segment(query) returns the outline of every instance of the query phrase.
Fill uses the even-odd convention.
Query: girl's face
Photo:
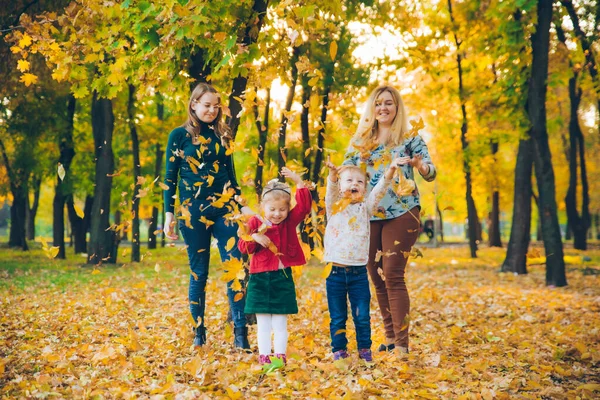
[[[375,117],[379,124],[385,126],[391,126],[396,116],[397,112],[397,107],[395,103],[391,93],[387,91],[384,91],[376,98],[375,103]]]
[[[289,212],[289,200],[282,198],[279,199],[275,199],[263,201],[263,205],[262,203],[265,218],[273,224],[277,225],[285,220]]]
[[[220,98],[214,93],[206,92],[198,99],[192,102],[191,107],[197,117],[201,121],[205,123],[212,123],[218,115],[220,106]]]
[[[352,199],[354,201],[361,201],[364,197],[366,189],[366,181],[364,175],[357,171],[347,170],[346,171],[342,171],[339,177],[339,187],[341,192],[344,197]]]

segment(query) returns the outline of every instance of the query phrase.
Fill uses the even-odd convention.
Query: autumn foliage
[[[356,356],[353,326],[348,326],[350,362],[333,362],[330,347],[323,266],[314,261],[300,270],[297,288],[300,313],[290,319],[289,361],[286,367],[265,374],[258,364],[256,354],[244,354],[233,351],[232,327],[226,322],[227,302],[221,265],[213,266],[207,294],[207,314],[208,344],[201,350],[191,349],[192,332],[185,290],[188,276],[184,249],[175,247],[146,255],[143,263],[103,269],[83,268],[58,260],[40,263],[34,268],[13,270],[2,277],[0,303],[0,384],[3,398],[203,398],[304,398],[357,399],[376,398],[539,399],[596,398],[600,390],[600,335],[597,318],[600,308],[597,266],[600,254],[595,250],[591,264],[572,252],[572,260],[580,263],[569,265],[570,283],[568,288],[551,289],[544,287],[543,265],[531,265],[528,277],[497,273],[503,251],[484,249],[479,260],[468,259],[468,249],[423,249],[423,257],[409,260],[408,281],[412,299],[411,324],[411,353],[405,360],[375,352],[374,364],[365,366]],[[374,344],[380,344],[384,333],[374,298],[371,313]],[[12,257],[21,264],[43,257],[38,250],[32,254],[12,253]],[[256,346],[254,325],[250,334],[251,345]]]

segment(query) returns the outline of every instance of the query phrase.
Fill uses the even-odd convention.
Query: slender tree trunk
[[[598,70],[595,58],[593,45],[593,40],[591,40],[585,35],[580,26],[579,17],[571,0],[561,0],[561,3],[567,11],[571,20],[575,34],[582,48],[586,62],[585,63],[592,79],[594,89],[596,93],[597,107],[597,111],[600,119],[600,78],[598,75]],[[597,11],[596,18],[598,19],[600,11],[600,7],[597,2]]]
[[[325,139],[325,135],[327,120],[327,114],[329,102],[329,96],[331,92],[333,84],[333,70],[331,74],[324,79],[324,84],[322,98],[322,104],[319,128],[317,132],[317,139],[314,163],[312,169],[312,182],[318,183],[321,177],[321,170],[324,159],[323,155]],[[318,192],[314,190],[313,195],[314,199],[318,201]]]
[[[35,223],[37,212],[39,206],[39,202],[41,186],[41,177],[33,177],[33,193],[34,195],[33,204],[30,204],[29,195],[27,196],[26,219],[27,223],[26,230],[26,234],[27,240],[33,241],[35,238]]]
[[[288,118],[293,102],[298,76],[298,70],[296,65],[299,55],[299,48],[295,47],[290,61],[291,71],[291,79],[290,86],[286,100],[285,109],[282,113],[281,124],[280,122],[278,141],[278,172],[286,165],[287,158],[286,139],[286,133],[288,122]],[[279,179],[283,180],[283,176]]]
[[[156,233],[158,226],[159,208],[155,205],[152,206],[152,215],[148,229],[148,249],[156,249],[157,245],[156,240]],[[162,160],[164,156],[164,152],[159,141],[155,146],[155,168],[154,176],[159,178],[162,172]],[[156,93],[157,117],[161,124],[164,120],[164,100],[161,93]]]
[[[269,122],[271,87],[269,87],[267,91],[267,95],[265,103],[264,116],[261,123],[259,115],[258,104],[253,104],[253,111],[258,134],[258,149],[257,154],[255,178],[254,177],[256,195],[259,199],[262,193],[263,183],[264,158],[266,150]]]
[[[84,211],[84,217],[82,218],[78,216],[75,210],[73,197],[72,194],[67,196],[66,202],[69,220],[71,225],[73,240],[75,254],[87,253],[87,233],[89,226],[89,214],[90,216],[93,203],[93,197],[87,195],[83,213]]]
[[[65,242],[64,236],[65,226],[65,203],[66,197],[71,191],[69,187],[71,179],[69,174],[71,162],[75,155],[73,139],[74,119],[76,104],[76,98],[71,94],[67,100],[67,125],[59,140],[59,149],[60,153],[58,162],[61,164],[65,171],[65,177],[61,180],[57,173],[56,178],[57,183],[55,187],[55,192],[53,202],[53,246],[59,247],[57,258],[66,259]]]
[[[131,262],[139,262],[141,257],[140,250],[140,229],[139,208],[141,199],[139,195],[141,187],[140,180],[142,177],[140,156],[139,141],[135,119],[135,95],[136,89],[134,85],[128,84],[128,103],[127,107],[128,117],[128,121],[132,143],[133,162],[134,188],[131,205],[132,227],[131,252]]]
[[[197,48],[195,52],[190,56],[188,71],[189,74],[192,79],[190,83],[190,88],[193,89],[198,83],[202,83],[207,82],[207,78],[208,78],[212,71],[211,65],[206,62],[206,55],[205,57],[206,50],[202,48]]]
[[[440,241],[443,243],[444,241],[444,232],[443,217],[442,212],[439,206],[439,203],[436,199],[436,212],[438,216],[439,226]]]
[[[469,245],[472,259],[477,257],[477,249],[479,226],[479,222],[476,208],[472,193],[472,181],[470,167],[469,143],[467,139],[468,125],[468,119],[466,109],[466,97],[463,84],[462,61],[462,54],[460,48],[462,43],[454,30],[453,34],[457,50],[456,59],[457,63],[459,88],[459,98],[461,109],[462,118],[461,131],[461,142],[463,153],[463,166],[466,184],[466,197],[469,235]],[[453,15],[451,0],[448,0],[448,8],[451,20],[453,24],[455,23]]]
[[[11,191],[13,198],[13,202],[11,206],[11,224],[9,236],[9,247],[18,247],[25,251],[29,250],[26,238],[26,218],[27,200],[28,192],[26,186],[18,186],[11,184],[12,188]]]
[[[239,36],[237,41],[239,45],[246,49],[256,42],[265,18],[268,4],[268,0],[254,0],[251,14],[248,18],[245,29]],[[233,136],[235,139],[238,130],[242,107],[241,100],[247,87],[248,75],[247,70],[245,74],[241,72],[233,79],[232,90],[229,99],[230,116],[227,122],[231,130]]]
[[[302,144],[303,166],[306,171],[306,177],[310,179],[311,166],[309,149],[311,148],[310,137],[310,132],[309,115],[310,105],[311,87],[308,83],[309,79],[305,73],[301,78],[302,92],[302,100],[301,98],[302,109],[300,121],[301,122]]]
[[[511,272],[519,274],[527,274],[526,257],[530,241],[532,184],[531,182],[533,163],[532,156],[532,139],[520,139],[515,169],[514,202],[514,206],[511,231],[506,256],[501,269],[504,272]]]
[[[549,34],[552,15],[552,0],[538,0],[537,18],[537,28],[531,39],[532,49],[532,63],[527,104],[528,113],[531,124],[531,136],[533,140],[535,173],[538,187],[540,213],[546,258],[546,284],[552,286],[567,286],[563,256],[563,248],[557,214],[557,207],[555,197],[555,182],[551,159],[546,122],[546,109],[545,105],[547,88],[549,48]]]
[[[490,247],[502,247],[501,235],[500,228],[500,197],[497,180],[494,179],[492,194],[492,209],[490,217],[489,236],[489,243]],[[494,163],[496,163],[496,156],[498,152],[499,146],[498,142],[495,140],[491,142],[491,152],[494,159]]]
[[[94,195],[94,201],[91,214],[90,242],[88,248],[88,264],[116,263],[117,254],[112,252],[114,245],[114,232],[110,228],[110,198],[112,186],[112,176],[114,169],[114,158],[112,150],[112,138],[114,123],[114,118],[111,99],[98,98],[98,94],[94,91],[92,102],[92,127],[95,145],[96,165]]]

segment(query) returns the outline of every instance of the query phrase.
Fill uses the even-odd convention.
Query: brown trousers
[[[408,349],[408,335],[410,300],[405,281],[405,271],[408,258],[402,252],[409,252],[419,236],[420,222],[420,210],[416,207],[399,217],[387,220],[376,221],[370,222],[370,245],[368,267],[369,274],[374,285],[378,302],[384,325],[386,338],[393,339],[396,346],[400,346]],[[383,253],[379,261],[375,262],[376,255],[380,249]],[[383,279],[377,270],[382,267]]]

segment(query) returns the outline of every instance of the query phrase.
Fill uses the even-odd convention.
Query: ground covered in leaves
[[[231,398],[328,398],[332,399],[405,398],[511,399],[516,398],[598,398],[600,387],[600,251],[586,252],[586,262],[579,254],[569,250],[568,288],[547,288],[544,284],[544,265],[530,266],[530,275],[524,276],[497,273],[504,253],[502,249],[483,249],[478,260],[469,260],[467,248],[423,249],[424,258],[413,259],[408,269],[408,283],[412,300],[411,353],[406,360],[376,353],[372,366],[358,362],[352,324],[348,328],[351,357],[348,362],[333,362],[329,346],[328,316],[322,268],[314,258],[302,270],[297,283],[300,313],[289,318],[289,362],[285,368],[265,375],[257,363],[257,354],[241,354],[232,350],[232,328],[226,323],[227,307],[224,282],[219,280],[218,262],[214,262],[208,289],[207,323],[209,344],[199,351],[191,348],[192,334],[187,305],[187,271],[185,251],[177,247],[148,252],[141,264],[96,269],[79,265],[84,259],[74,255],[65,261],[45,259],[41,250],[25,253],[0,249],[0,398],[152,398],[156,399]],[[371,300],[374,349],[382,341],[383,332],[375,298]],[[256,349],[255,326],[250,327],[250,339]]]

